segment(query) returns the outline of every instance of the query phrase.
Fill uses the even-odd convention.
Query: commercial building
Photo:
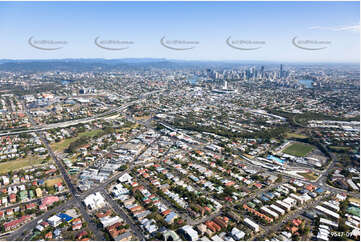
[[[95,210],[101,208],[105,206],[105,201],[101,194],[98,191],[97,193],[91,194],[84,199],[83,201],[86,207],[92,210]]]
[[[48,218],[47,222],[53,227],[55,227],[59,226],[62,222],[62,220],[59,216],[55,215],[53,216],[49,218]]]

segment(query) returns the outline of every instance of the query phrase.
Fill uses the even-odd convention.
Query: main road
[[[83,205],[82,202],[76,195],[77,192],[66,170],[63,165],[58,159],[51,148],[48,142],[41,131],[36,131],[36,132],[44,145],[47,149],[49,154],[54,161],[64,180],[74,200],[74,206],[78,207],[80,211],[83,218],[88,224],[89,229],[93,232],[96,239],[96,240],[101,241],[99,240],[104,240],[104,237],[101,232],[97,229],[96,225],[92,219],[90,217]],[[36,124],[32,116],[28,110],[24,108],[24,109],[29,119],[33,126],[37,125]]]
[[[62,128],[75,125],[82,123],[86,123],[97,120],[102,119],[114,113],[115,114],[125,110],[130,106],[134,104],[138,103],[142,101],[147,97],[155,93],[161,93],[165,91],[166,90],[158,90],[156,91],[148,92],[140,95],[137,100],[131,101],[119,107],[117,107],[108,111],[86,118],[79,119],[61,122],[50,124],[39,125],[29,119],[32,124],[32,128],[28,129],[20,130],[13,130],[1,131],[0,136],[14,135],[24,133],[28,133],[32,132],[43,131],[56,128]],[[30,114],[28,108],[27,110],[24,104],[23,105],[23,110],[26,110],[26,114]]]

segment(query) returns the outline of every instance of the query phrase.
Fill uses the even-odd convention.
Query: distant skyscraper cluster
[[[265,66],[256,67],[258,66],[252,66],[246,69],[235,70],[229,71],[218,71],[211,69],[206,69],[205,75],[211,80],[224,80],[222,79],[231,80],[251,80],[255,81],[260,80],[278,80],[285,81],[289,75],[289,71],[284,70],[283,64],[280,65],[279,69],[276,69],[265,71]]]

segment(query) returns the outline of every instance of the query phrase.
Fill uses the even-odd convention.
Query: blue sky
[[[244,60],[330,62],[359,62],[360,42],[359,26],[360,22],[360,9],[359,2],[129,2],[0,2],[0,58],[19,59],[80,58],[140,58],[144,57],[195,60]],[[103,40],[133,41],[131,48],[121,51],[112,51],[99,48],[93,43],[96,36]],[[32,36],[37,40],[68,41],[61,50],[46,51],[30,47],[27,40]],[[199,41],[193,50],[177,51],[168,49],[160,44],[160,39],[164,36],[170,40]],[[230,48],[225,41],[230,35],[233,40],[265,41],[261,49],[245,51]],[[292,45],[291,40],[296,37],[303,40],[330,41],[326,49],[315,51],[300,49]]]

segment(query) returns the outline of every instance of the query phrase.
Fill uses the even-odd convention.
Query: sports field
[[[288,146],[283,150],[283,153],[299,157],[303,157],[305,156],[314,149],[314,147],[308,144],[297,142],[295,142]]]

